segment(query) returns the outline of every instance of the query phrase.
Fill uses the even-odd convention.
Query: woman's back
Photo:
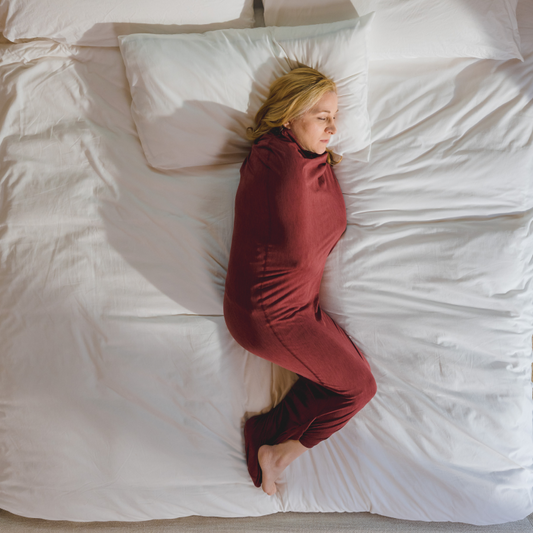
[[[330,166],[326,161],[327,154],[319,155],[304,151],[286,129],[281,132],[266,134],[256,143],[241,169],[241,179],[236,197],[234,231],[226,284],[225,311],[231,312],[231,307],[236,305],[245,310],[262,309],[270,321],[286,320],[288,315],[304,310],[308,306],[316,306],[321,279],[326,259],[346,228],[346,212],[341,190]],[[249,318],[257,320],[262,318],[255,316]]]

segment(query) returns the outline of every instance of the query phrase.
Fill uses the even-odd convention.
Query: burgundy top
[[[319,290],[326,259],[346,228],[346,210],[341,190],[331,167],[327,162],[327,153],[320,155],[304,150],[287,129],[263,135],[253,146],[242,166],[240,183],[236,194],[234,229],[225,289],[224,312],[226,323],[235,340],[248,351],[272,360],[270,352],[279,348],[279,340],[288,349],[298,351],[299,337],[294,330],[298,325],[316,328],[323,319],[319,304]]]

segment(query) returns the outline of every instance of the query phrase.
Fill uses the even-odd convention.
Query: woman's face
[[[337,132],[335,124],[337,110],[337,95],[333,92],[328,92],[322,96],[318,103],[303,115],[295,119],[284,124],[284,127],[290,130],[303,149],[319,154],[324,153],[332,135]]]

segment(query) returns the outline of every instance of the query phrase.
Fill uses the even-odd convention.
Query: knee
[[[375,395],[377,391],[377,384],[373,375],[369,367],[368,370],[357,375],[354,380],[354,387],[347,395],[351,401],[356,412],[363,408]]]
[[[375,379],[373,375],[370,370],[369,370],[367,378],[366,387],[366,397],[368,398],[366,403],[367,403],[374,397],[377,392],[377,384]]]

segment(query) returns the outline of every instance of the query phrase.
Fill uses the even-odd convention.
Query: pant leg
[[[346,425],[348,421],[368,403],[376,392],[376,384],[374,379],[369,369],[364,375],[359,375],[357,388],[343,394],[332,391],[301,376],[293,386],[282,401],[272,410],[257,417],[266,440],[263,444],[275,444],[290,440],[299,440],[306,448],[311,448],[326,439]]]
[[[307,447],[312,447],[342,428],[349,420],[369,402],[376,392],[376,385],[368,362],[343,329],[326,313],[319,306],[313,315],[305,317],[295,324],[287,325],[285,329],[278,328],[278,335],[286,348],[281,359],[278,353],[274,362],[297,373],[300,377],[294,388],[281,403],[280,410],[287,411],[282,417],[282,424],[288,424],[287,431],[291,432],[291,425],[298,426],[298,421],[307,428],[299,440]],[[281,416],[272,413],[272,417]]]
[[[369,402],[376,392],[376,384],[367,361],[349,339],[344,331],[329,317],[323,313],[328,319],[328,335],[318,327],[317,335],[306,335],[307,341],[289,346],[282,361],[278,350],[275,362],[293,371],[297,369],[300,377],[282,401],[273,409],[267,413],[250,418],[245,425],[245,440],[248,468],[255,485],[261,486],[261,473],[257,460],[257,454],[260,446],[264,444],[272,445],[291,440],[299,440],[306,448],[311,448],[345,426],[349,420]],[[294,355],[294,346],[311,348],[306,355],[300,350]],[[326,359],[320,357],[320,350],[327,346]]]

